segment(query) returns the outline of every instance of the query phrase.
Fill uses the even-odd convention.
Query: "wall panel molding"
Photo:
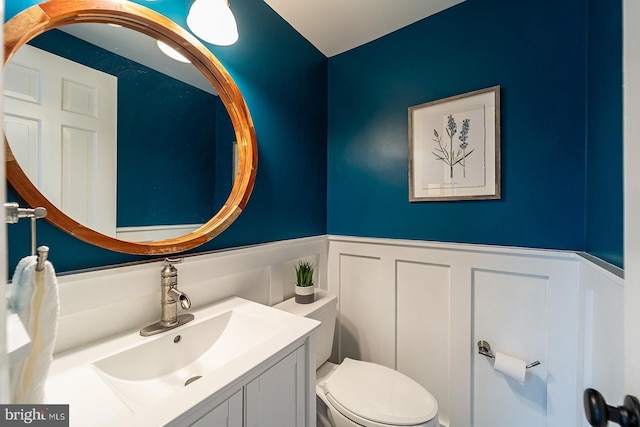
[[[338,332],[332,360],[355,356],[393,367],[409,375],[432,392],[439,401],[441,423],[449,427],[486,427],[480,418],[474,419],[480,405],[495,414],[494,421],[508,415],[500,398],[490,399],[491,395],[510,390],[509,383],[490,368],[492,362],[477,354],[475,334],[488,324],[487,315],[478,312],[477,305],[481,300],[492,306],[488,313],[506,313],[512,301],[519,301],[524,309],[529,287],[538,300],[544,287],[545,303],[538,302],[522,321],[528,325],[544,325],[535,353],[516,335],[506,335],[504,347],[500,337],[492,337],[494,348],[522,357],[540,358],[543,364],[535,374],[545,382],[545,401],[537,400],[547,426],[583,426],[581,395],[585,387],[594,386],[606,392],[612,401],[619,401],[623,395],[622,323],[624,283],[619,270],[608,268],[572,252],[384,239],[354,238],[342,236],[320,236],[270,243],[189,256],[179,267],[179,287],[189,295],[196,308],[234,294],[269,306],[293,295],[294,266],[301,258],[318,264],[317,285],[339,296]],[[146,263],[58,276],[61,307],[56,353],[125,331],[138,328],[155,320],[158,314],[160,260]],[[487,386],[485,400],[478,401],[472,380],[481,367],[495,385]]]
[[[352,292],[361,278],[375,276],[377,290],[385,297],[368,299],[366,310],[392,322],[393,337],[388,337],[389,329],[370,321],[350,322],[351,336],[377,336],[381,343],[395,343],[395,367],[423,385],[438,398],[441,424],[451,427],[508,425],[515,415],[529,420],[530,426],[583,426],[581,394],[588,379],[604,376],[601,366],[613,358],[593,344],[602,338],[607,328],[621,326],[621,318],[607,316],[610,311],[622,312],[622,300],[619,294],[623,284],[618,269],[573,252],[406,240],[329,236],[328,269],[328,289],[338,295]],[[539,359],[543,363],[529,372],[522,386],[493,369],[493,361],[477,353],[476,342],[481,336],[491,342],[495,349],[525,359]],[[363,353],[363,359],[389,365],[388,357],[379,352]],[[343,277],[343,261],[364,256],[370,261],[361,265],[351,264],[347,276]],[[341,318],[351,318],[360,308],[351,303],[340,307]],[[611,387],[615,389],[623,374],[614,369]],[[582,357],[586,345],[593,347],[588,358]],[[346,355],[340,351],[334,353],[334,360],[340,360]],[[344,349],[338,335],[335,348]],[[602,297],[593,293],[592,288],[601,290]],[[591,310],[585,309],[585,301],[591,301]]]
[[[179,288],[189,295],[194,310],[230,296],[238,296],[267,305],[273,305],[293,295],[295,279],[294,265],[302,258],[318,265],[317,286],[326,289],[326,265],[328,245],[326,235],[250,246],[185,257],[184,262],[177,265]],[[137,329],[159,319],[160,307],[160,273],[163,263],[162,259],[151,262],[58,276],[60,304],[59,328],[57,336],[55,353],[61,352],[123,332]]]

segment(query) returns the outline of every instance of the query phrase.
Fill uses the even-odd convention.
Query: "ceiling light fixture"
[[[228,0],[195,0],[190,9],[187,18],[187,24],[190,30],[198,37],[207,42],[218,45],[227,46],[235,43],[238,39],[238,33],[236,21],[227,1]]]
[[[163,42],[157,39],[157,45],[160,50],[166,55],[171,58],[178,61],[186,63],[190,63],[191,61],[185,57],[180,53],[176,50]]]

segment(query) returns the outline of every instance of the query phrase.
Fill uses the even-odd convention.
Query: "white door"
[[[640,187],[638,183],[640,179],[640,172],[637,167],[640,156],[640,28],[638,24],[640,17],[640,4],[635,0],[625,0],[623,4],[624,49],[624,140],[625,222],[624,226],[625,232],[625,358],[626,393],[640,397]]]
[[[636,24],[640,18],[640,4],[635,0],[623,0],[623,36],[624,114],[623,118],[624,136],[624,264],[625,271],[624,308],[624,372],[625,382],[624,387],[626,396],[623,401],[616,401],[617,397],[593,395],[593,406],[600,405],[600,409],[610,406],[596,416],[591,425],[605,423],[607,418],[611,419],[617,417],[616,411],[621,407],[632,414],[640,415],[640,406],[635,399],[640,395],[640,188],[638,184],[640,177],[637,163],[640,158],[640,27]],[[606,374],[612,367],[600,366],[601,373]],[[629,425],[640,425],[640,419]],[[618,425],[610,421],[608,425]]]
[[[115,236],[116,210],[117,78],[25,44],[16,54],[5,68],[4,107],[4,129],[15,156],[28,177],[51,202],[75,220],[106,235]]]

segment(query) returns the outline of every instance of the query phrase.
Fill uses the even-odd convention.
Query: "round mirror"
[[[47,207],[49,222],[83,241],[116,251],[135,254],[165,254],[183,251],[205,243],[226,229],[241,212],[248,200],[255,180],[257,161],[257,147],[255,133],[246,104],[234,82],[214,56],[189,33],[163,16],[134,3],[99,0],[72,2],[51,0],[21,12],[5,24],[5,143],[7,179],[28,205]],[[165,50],[168,45],[183,63],[159,53],[158,45]],[[49,91],[58,97],[49,102],[56,112],[43,101]],[[33,65],[44,60],[45,66]],[[52,74],[49,81],[42,76]]]

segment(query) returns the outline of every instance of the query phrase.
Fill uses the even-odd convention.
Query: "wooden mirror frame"
[[[49,201],[28,178],[16,160],[5,135],[6,178],[21,198],[31,207],[45,207],[47,211],[47,220],[58,228],[83,241],[104,248],[123,253],[152,255],[177,253],[202,245],[221,233],[239,216],[248,201],[254,185],[257,168],[257,144],[255,132],[248,108],[237,86],[219,61],[191,34],[164,16],[143,6],[127,1],[99,0],[50,0],[44,3],[29,7],[4,24],[4,65],[8,63],[16,51],[29,40],[51,29],[74,23],[112,23],[133,29],[166,43],[188,58],[215,88],[227,110],[234,128],[238,147],[238,165],[234,183],[230,194],[222,208],[211,219],[198,229],[179,237],[160,241],[139,243],[121,240],[97,232],[73,220]]]

